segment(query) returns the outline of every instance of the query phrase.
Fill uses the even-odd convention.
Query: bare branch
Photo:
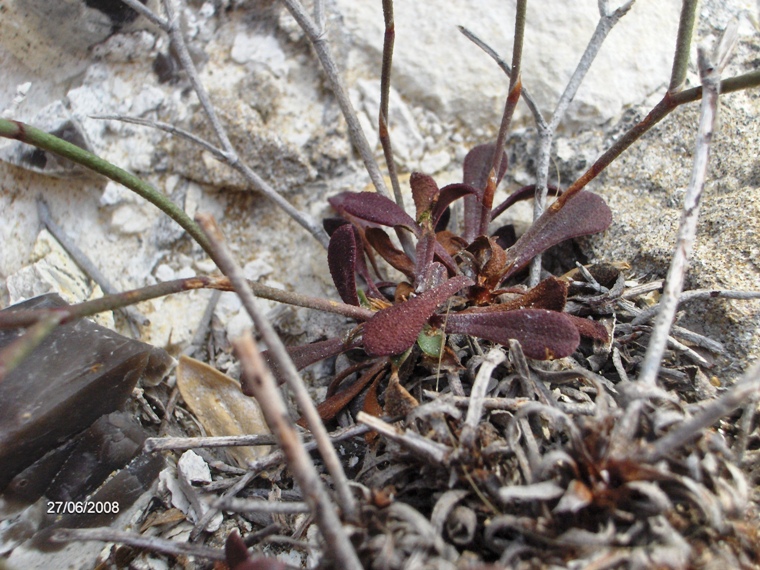
[[[646,461],[652,464],[661,459],[670,456],[674,450],[699,437],[705,429],[743,405],[756,396],[760,386],[760,361],[751,367],[730,391],[718,399],[710,403],[691,419],[687,420],[656,441],[651,448],[645,451],[643,455]]]
[[[268,446],[273,445],[277,442],[273,436],[266,434],[259,435],[224,436],[210,437],[176,437],[148,438],[144,443],[143,448],[145,452],[149,452],[171,450],[181,451],[202,448],[245,446]]]
[[[370,415],[364,412],[360,412],[357,416],[357,421],[368,426],[373,430],[385,437],[403,446],[409,450],[436,464],[440,464],[444,463],[451,453],[452,449],[440,443],[431,440],[413,431],[409,430],[402,433],[393,426],[379,418]]]
[[[169,22],[153,12],[152,10],[138,0],[122,0],[124,3],[137,12],[142,15],[165,31],[168,31],[169,27]]]
[[[481,364],[472,387],[470,398],[470,404],[468,409],[462,432],[461,439],[463,443],[473,445],[475,442],[475,434],[483,412],[486,392],[494,370],[500,364],[506,359],[504,352],[498,348],[492,348],[486,355]]]
[[[536,196],[534,202],[534,220],[538,219],[544,211],[548,192],[548,176],[551,157],[551,150],[553,138],[556,131],[584,78],[610,31],[625,14],[629,11],[635,0],[630,0],[610,13],[605,7],[600,5],[601,16],[596,28],[573,74],[559,99],[548,125],[547,129],[539,129],[539,144],[537,164]],[[529,286],[535,286],[540,281],[542,261],[542,256],[538,255],[533,260],[530,267]]]
[[[293,206],[286,200],[273,188],[240,159],[226,132],[218,116],[189,53],[181,28],[180,19],[173,6],[174,0],[162,0],[167,15],[168,23],[166,29],[181,65],[187,74],[193,88],[215,133],[221,144],[225,162],[240,172],[253,187],[275,203],[292,218],[309,232],[319,242],[326,247],[329,240],[321,225]]]
[[[710,148],[715,125],[719,93],[721,68],[716,67],[703,48],[699,49],[699,66],[703,89],[703,97],[691,180],[684,196],[684,202],[675,249],[660,302],[658,314],[638,379],[641,383],[654,385],[675,313],[679,297],[682,291],[689,260],[695,237],[701,196],[704,187],[708,166]]]

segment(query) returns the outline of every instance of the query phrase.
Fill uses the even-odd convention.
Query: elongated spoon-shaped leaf
[[[328,200],[335,210],[340,213],[345,213],[362,221],[392,227],[400,226],[405,227],[416,234],[419,232],[419,228],[414,220],[400,207],[387,197],[371,192],[356,193],[352,192],[344,192],[334,196]]]
[[[342,300],[348,304],[359,306],[359,299],[357,293],[356,284],[357,245],[353,225],[345,224],[335,230],[332,235],[328,247],[328,266],[335,286]]]
[[[457,199],[471,195],[477,195],[477,190],[472,186],[462,183],[456,183],[445,186],[441,189],[431,215],[433,225],[436,226],[450,204]]]
[[[390,238],[382,228],[367,228],[365,231],[366,238],[369,243],[391,266],[405,274],[412,281],[414,277],[414,264],[405,253],[394,246]]]
[[[467,334],[505,345],[513,338],[519,341],[527,357],[539,360],[547,360],[569,356],[575,351],[580,341],[579,333],[573,322],[562,313],[540,309],[523,309],[514,311],[464,314],[460,313],[449,314],[446,321],[446,332]]]
[[[358,346],[357,342],[348,342],[340,337],[334,337],[326,340],[298,346],[286,347],[289,355],[298,370],[325,359],[340,354]],[[285,380],[274,360],[269,357],[269,351],[264,351],[262,354],[279,383],[283,383]]]
[[[526,266],[534,257],[555,245],[569,239],[601,232],[608,228],[612,221],[612,213],[602,197],[587,191],[581,191],[566,202],[558,211],[548,208],[507,252],[507,271],[503,277],[505,279]]]
[[[482,211],[482,198],[493,162],[495,143],[479,145],[470,150],[465,158],[463,168],[463,178],[464,184],[474,187],[477,191],[476,195],[466,196],[464,200],[464,229],[463,236],[467,242],[472,242],[477,235],[479,229]],[[496,185],[501,181],[508,167],[508,160],[506,154],[502,149],[503,154],[499,172],[497,176]]]
[[[434,288],[420,294],[403,303],[398,304],[377,313],[364,324],[363,342],[365,350],[370,356],[383,356],[401,354],[413,345],[425,324],[439,306],[462,288],[473,285],[472,279],[459,275]]]

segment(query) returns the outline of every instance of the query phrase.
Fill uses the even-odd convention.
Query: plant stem
[[[685,194],[683,208],[675,248],[659,305],[659,309],[644,360],[641,366],[638,381],[645,385],[655,385],[658,372],[678,303],[678,299],[682,291],[689,260],[695,238],[701,198],[708,169],[710,149],[716,121],[719,95],[721,66],[711,60],[703,48],[699,49],[699,68],[703,89],[703,97],[694,160],[690,182]]]
[[[389,111],[390,83],[392,67],[392,61],[395,38],[395,27],[393,11],[393,0],[383,0],[383,11],[385,27],[381,73],[381,99],[378,120],[378,132],[386,163],[395,201],[404,210],[404,202],[399,183],[389,130]],[[416,255],[416,249],[409,234],[400,228],[395,228],[395,232],[404,251],[410,259],[414,260]]]
[[[390,83],[395,35],[395,28],[393,8],[393,0],[383,0],[383,12],[385,27],[381,73],[381,98],[378,123],[380,140],[384,153],[396,203],[403,208],[404,206],[392,151],[392,147],[388,129]]]
[[[21,141],[47,151],[53,152],[123,185],[155,205],[185,229],[191,236],[205,251],[209,252],[209,245],[208,241],[195,222],[186,215],[184,211],[163,194],[150,185],[132,174],[85,150],[64,140],[24,123],[0,118],[0,136]]]
[[[668,92],[672,95],[680,91],[685,83],[689,60],[691,43],[696,20],[696,11],[699,0],[683,0],[682,5],[682,9],[679,20],[679,26],[671,76]]]
[[[494,195],[496,188],[498,175],[503,157],[503,150],[511,122],[521,91],[521,63],[527,8],[527,0],[517,0],[511,71],[508,92],[500,126],[495,145],[492,165],[482,199],[479,235],[487,235]]]
[[[630,0],[612,12],[608,12],[606,7],[600,5],[600,17],[595,30],[579,62],[557,104],[548,125],[544,130],[539,124],[539,145],[537,161],[537,171],[536,194],[534,202],[534,220],[538,219],[544,211],[548,192],[548,176],[551,159],[551,148],[554,135],[558,126],[564,117],[584,78],[610,31],[617,23],[630,9],[635,0]],[[540,280],[542,260],[542,256],[538,255],[531,262],[529,282],[530,286],[535,286]]]
[[[683,104],[697,101],[702,98],[703,86],[699,86],[671,95],[667,92],[662,100],[656,105],[642,121],[635,125],[621,137],[578,179],[574,182],[552,206],[558,209],[567,199],[581,190],[615,160],[630,146],[677,107]],[[724,94],[760,86],[760,69],[727,79],[720,82],[720,92]]]
[[[29,326],[50,315],[63,314],[63,323],[102,312],[115,310],[148,300],[185,291],[205,288],[223,291],[235,291],[234,287],[226,277],[214,276],[197,276],[188,278],[173,280],[142,288],[106,296],[64,308],[9,311],[0,313],[0,328],[8,328]],[[293,293],[270,287],[254,282],[248,282],[249,287],[260,297],[274,301],[342,315],[362,321],[371,317],[374,313],[370,310],[330,300]]]

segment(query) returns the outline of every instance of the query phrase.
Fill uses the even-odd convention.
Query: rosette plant
[[[569,356],[577,349],[581,336],[607,340],[607,331],[600,323],[564,313],[569,284],[551,275],[532,288],[509,286],[534,257],[565,240],[604,231],[611,223],[611,210],[600,196],[585,190],[570,195],[554,190],[559,197],[517,241],[509,225],[488,234],[489,223],[517,201],[533,198],[534,186],[521,187],[496,208],[489,207],[487,195],[503,178],[508,160],[503,150],[498,173],[494,178],[492,164],[495,145],[486,143],[471,150],[464,161],[464,181],[439,188],[432,177],[414,172],[409,179],[417,217],[415,219],[389,198],[373,192],[345,192],[328,199],[339,217],[325,220],[325,228],[330,235],[328,264],[337,292],[345,303],[373,310],[372,316],[345,336],[289,349],[299,368],[351,349],[361,348],[368,357],[335,378],[320,409],[324,419],[330,419],[370,384],[369,411],[376,409],[376,387],[389,368],[397,370],[413,353],[441,361],[445,352],[445,333],[464,334],[501,344],[518,339],[527,358],[545,360]],[[450,206],[458,199],[464,200],[462,232],[449,230]],[[399,282],[388,281],[379,265],[379,257],[404,276]],[[347,375],[368,368],[357,380],[344,389],[338,388]],[[408,251],[396,246],[385,228],[395,229]],[[457,358],[449,350],[447,361]]]

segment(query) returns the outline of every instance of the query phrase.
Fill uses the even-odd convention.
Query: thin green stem
[[[688,66],[692,38],[696,20],[696,13],[698,0],[683,0],[679,22],[679,26],[671,76],[668,92],[672,95],[681,90],[685,82]]]
[[[180,208],[167,197],[150,185],[134,175],[97,156],[90,152],[46,132],[21,122],[0,118],[0,136],[5,138],[14,139],[64,157],[123,185],[155,205],[185,229],[191,236],[205,251],[209,253],[209,242],[197,224]]]

